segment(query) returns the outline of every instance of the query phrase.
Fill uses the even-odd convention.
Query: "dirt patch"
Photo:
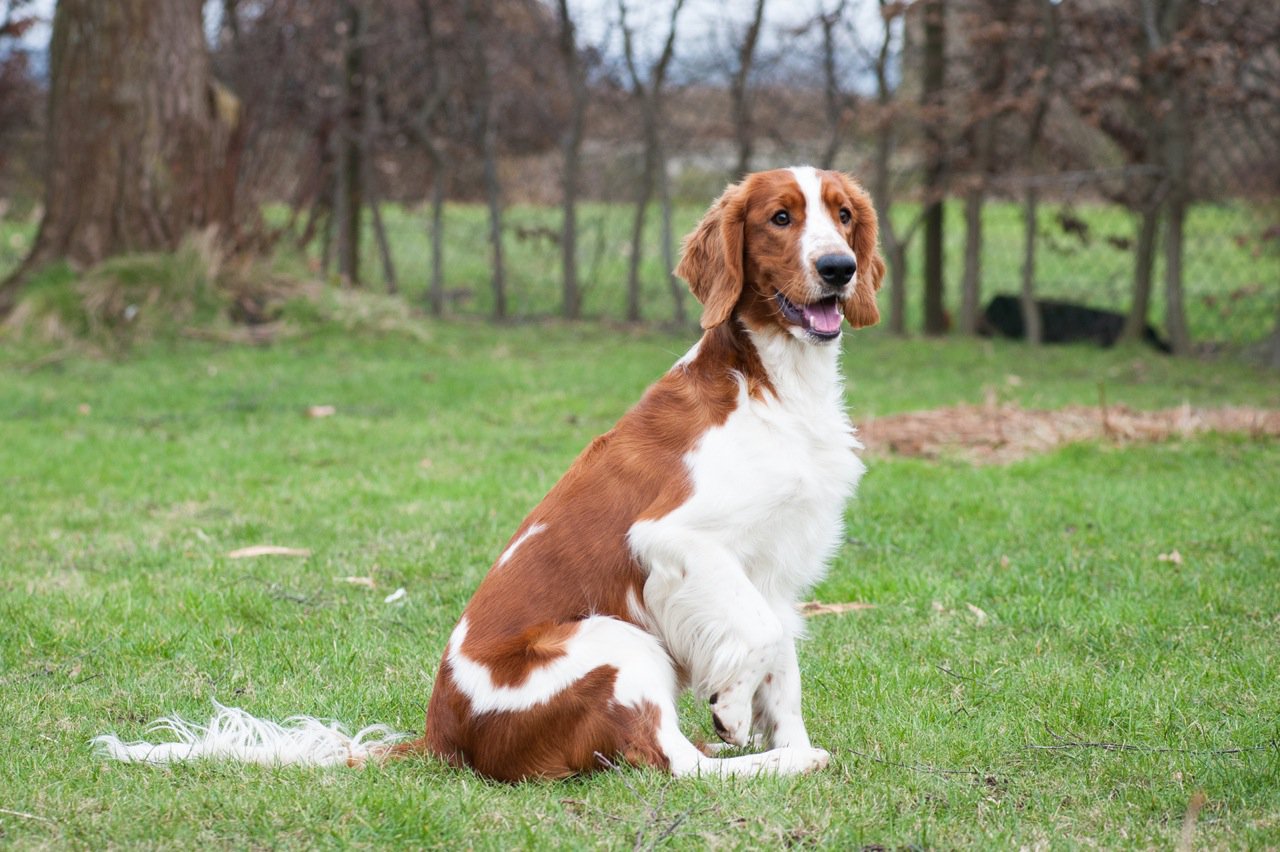
[[[1093,407],[1073,406],[1055,410],[1026,410],[1012,404],[973,406],[958,406],[875,418],[859,426],[859,436],[871,454],[932,458],[943,456],[963,458],[978,464],[1007,463],[1069,443],[1083,441],[1103,441],[1114,444],[1162,441],[1206,432],[1241,433],[1255,437],[1280,436],[1280,411],[1248,407],[1197,408],[1189,406],[1153,411],[1137,411],[1124,406]]]

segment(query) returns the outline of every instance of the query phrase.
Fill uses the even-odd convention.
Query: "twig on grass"
[[[1048,751],[1063,751],[1084,748],[1094,748],[1107,751],[1118,751],[1148,753],[1166,753],[1212,755],[1224,755],[1268,751],[1280,751],[1280,740],[1273,740],[1265,744],[1250,746],[1235,746],[1218,749],[1195,749],[1139,745],[1101,741],[1088,741],[1077,739],[1067,739],[1046,726],[1045,731],[1058,742],[1051,744],[1027,744],[1028,749]]]
[[[909,764],[892,761],[877,757],[866,753],[853,750],[847,750],[850,754],[867,759],[880,764],[920,772],[947,776],[954,775],[969,775],[983,778],[988,777],[989,773],[976,769],[958,769],[938,767],[919,764]]]
[[[46,663],[38,669],[20,675],[14,674],[0,680],[0,684],[29,680],[41,676],[51,676],[61,670],[72,677],[78,673],[75,664],[96,653],[106,644],[116,638],[113,634],[105,638],[92,647],[72,656],[63,662],[55,665]],[[74,685],[91,679],[99,675],[91,675],[76,681],[71,681]]]
[[[661,812],[665,805],[665,787],[656,807],[632,785],[622,768],[599,752],[595,752],[594,756],[603,767],[615,773],[630,792],[646,809],[646,819],[637,830],[632,848],[637,852],[642,849],[654,849],[671,837],[693,813],[693,808],[683,811],[672,818],[657,836],[649,842],[645,842],[647,831],[656,826],[663,818]]]
[[[56,826],[57,824],[54,820],[34,814],[5,808],[0,808],[0,814],[4,814],[45,823]]]

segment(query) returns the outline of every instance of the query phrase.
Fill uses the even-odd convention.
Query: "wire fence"
[[[510,317],[541,318],[562,313],[562,145],[568,87],[556,59],[557,20],[549,5],[520,1],[475,4],[501,38],[477,38],[476,44],[523,44],[482,57],[503,85],[484,95],[458,36],[470,25],[463,4],[353,1],[225,5],[245,16],[211,44],[215,68],[241,106],[243,147],[237,191],[250,244],[270,246],[282,267],[301,275],[338,277],[340,159],[359,154],[364,209],[356,268],[343,283],[386,288],[388,265],[405,300],[426,309],[434,264],[431,189],[439,181],[447,198],[441,229],[444,314],[490,317],[496,310],[484,167],[474,133],[480,103],[500,143],[494,168]],[[1119,79],[1118,94],[1101,95],[1094,70],[1111,60],[1112,9],[1057,5],[1064,43],[1084,59],[1058,64],[1059,89],[1045,96],[1042,143],[1026,142],[1045,39],[1021,3],[993,47],[982,0],[956,0],[951,9],[950,89],[933,117],[920,106],[919,39],[923,3],[903,4],[900,18],[886,17],[883,45],[869,44],[853,1],[843,22],[822,14],[807,24],[777,29],[775,55],[759,60],[751,92],[754,169],[825,161],[854,174],[868,187],[893,186],[892,220],[913,237],[905,252],[905,328],[914,332],[923,320],[922,236],[912,228],[926,199],[943,195],[944,303],[954,330],[961,330],[963,281],[976,275],[979,304],[1029,288],[1036,297],[1125,315],[1133,307],[1141,257],[1151,257],[1149,322],[1166,335],[1166,217],[1144,240],[1144,211],[1160,203],[1167,182],[1158,157],[1125,135],[1159,141],[1140,125],[1116,131],[1116,111],[1140,115],[1151,81]],[[1221,21],[1211,3],[1201,27],[1217,34],[1183,46],[1206,54],[1203,91],[1186,85],[1210,113],[1198,117],[1181,264],[1185,315],[1192,342],[1202,350],[1250,347],[1280,331],[1280,99],[1266,82],[1280,65],[1276,42],[1244,43],[1280,20],[1261,3]],[[590,99],[584,120],[575,239],[583,318],[605,321],[627,320],[635,206],[646,180],[645,107],[608,44],[578,45]],[[639,319],[667,323],[679,313],[663,251],[689,230],[736,171],[742,128],[723,63],[735,50],[717,49],[687,59],[668,88],[660,127],[657,186],[669,200],[670,238],[665,234],[661,192],[652,193],[639,246]],[[31,245],[39,220],[42,138],[39,117],[0,128],[0,277],[17,266]],[[1000,126],[983,165],[978,136],[985,58],[999,48],[1013,70],[998,92]],[[945,122],[942,188],[926,189],[927,121]],[[895,84],[876,94],[839,88],[841,76],[870,81],[877,58],[893,57]],[[710,43],[731,48],[738,32],[728,25],[713,28]],[[898,137],[892,156],[875,154],[887,125]],[[1029,193],[1038,202],[1030,232],[1026,208]],[[364,10],[364,24],[347,26],[352,11]],[[685,293],[684,315],[696,318],[696,307]],[[428,95],[441,80],[448,84],[435,102]],[[974,186],[982,188],[980,214],[973,207]],[[974,221],[981,222],[981,241],[971,239]],[[823,76],[822,58],[838,73]]]

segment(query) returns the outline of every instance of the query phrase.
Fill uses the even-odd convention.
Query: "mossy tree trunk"
[[[51,42],[45,211],[32,252],[14,280],[40,264],[62,258],[87,266],[117,253],[171,249],[190,231],[213,225],[230,228],[235,194],[237,100],[213,81],[199,2],[154,2],[150,0],[58,0]]]

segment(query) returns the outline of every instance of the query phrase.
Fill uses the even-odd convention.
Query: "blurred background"
[[[125,328],[146,304],[193,312],[188,279],[216,290],[221,320],[270,334],[298,282],[395,295],[422,313],[514,320],[554,318],[693,325],[699,308],[671,273],[681,238],[725,185],[747,171],[803,163],[849,170],[870,190],[879,208],[888,275],[881,304],[886,333],[938,335],[1004,331],[1053,340],[1062,317],[1043,304],[1066,302],[1110,313],[1078,335],[1101,342],[1145,338],[1180,354],[1231,353],[1280,365],[1280,4],[1247,0],[722,0],[209,0],[0,0],[0,304],[10,324],[49,327],[50,292],[120,254],[194,252],[199,273],[111,278],[77,286],[76,323]],[[992,298],[1004,294],[1012,316],[983,315]]]

